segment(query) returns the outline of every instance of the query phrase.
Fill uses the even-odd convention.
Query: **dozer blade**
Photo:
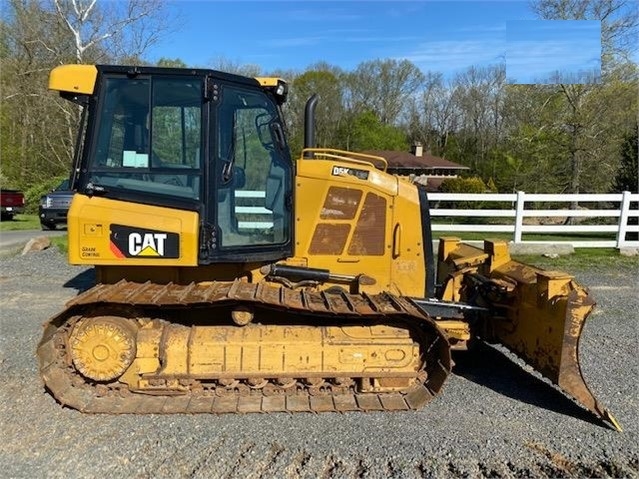
[[[596,304],[585,288],[576,283],[570,275],[562,272],[546,271],[511,260],[506,242],[485,241],[484,251],[460,243],[453,249],[449,243],[447,254],[440,249],[440,260],[444,259],[444,267],[461,287],[464,299],[479,295],[481,303],[491,310],[480,336],[489,342],[498,342],[520,357],[540,373],[597,416],[620,432],[621,427],[610,412],[595,397],[586,384],[579,362],[579,341],[586,320]]]

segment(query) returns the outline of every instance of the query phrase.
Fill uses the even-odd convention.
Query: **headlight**
[[[42,196],[40,199],[40,206],[42,206],[44,208],[50,208],[52,205],[52,200],[50,197],[46,196]]]

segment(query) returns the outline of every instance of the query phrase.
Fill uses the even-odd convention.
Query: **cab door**
[[[208,220],[214,227],[210,256],[215,262],[232,261],[275,261],[292,255],[292,189],[293,167],[284,137],[279,111],[269,94],[258,88],[219,81],[218,101],[212,103],[211,140],[209,178],[212,196],[210,202],[215,208],[208,208]]]

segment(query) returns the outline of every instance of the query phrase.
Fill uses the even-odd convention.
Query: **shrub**
[[[491,193],[497,191],[491,179],[488,186],[480,177],[459,178],[450,178],[443,181],[440,187],[440,191],[446,193],[471,194],[478,194]],[[478,202],[455,201],[451,202],[442,202],[437,206],[441,208],[464,209],[482,209],[501,208],[499,204],[484,201]],[[491,218],[483,218],[470,217],[466,218],[460,218],[456,221],[469,224],[491,223]]]
[[[38,207],[41,196],[45,195],[59,185],[67,177],[59,176],[57,177],[53,177],[38,183],[30,187],[24,192],[25,196],[25,212],[31,214],[37,214],[38,210]]]
[[[455,178],[450,178],[443,181],[440,187],[440,191],[446,193],[485,193],[489,192],[489,189],[482,179],[478,177],[464,178],[459,177]]]

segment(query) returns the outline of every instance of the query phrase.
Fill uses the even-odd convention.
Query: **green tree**
[[[307,100],[315,93],[319,97],[315,112],[315,142],[317,147],[330,147],[337,148],[343,145],[338,144],[338,132],[344,120],[345,110],[343,104],[343,70],[325,63],[320,63],[312,66],[293,80],[290,85],[290,91],[287,109],[287,122],[290,135],[289,141],[295,156],[300,151],[303,143],[304,115],[304,108]]]
[[[622,145],[621,150],[621,165],[614,182],[614,191],[620,192],[627,191],[637,193],[639,186],[639,172],[638,151],[639,147],[637,130],[632,135],[628,135]]]
[[[446,154],[449,138],[458,128],[458,122],[460,118],[460,113],[453,102],[452,90],[445,81],[441,73],[428,71],[425,76],[423,90],[416,96],[409,99],[408,128],[410,137],[414,140],[420,142],[435,155],[442,156]]]
[[[570,83],[563,79],[555,85],[551,95],[560,98],[553,120],[549,122],[549,127],[564,133],[557,136],[562,151],[559,175],[564,176],[565,191],[572,193],[605,191],[609,189],[620,162],[619,148],[623,132],[636,125],[637,99],[637,85],[636,66],[634,75],[627,76],[627,70],[634,70],[627,60],[633,49],[630,45],[629,38],[636,46],[636,37],[639,24],[639,10],[636,3],[626,0],[539,0],[531,2],[532,10],[541,18],[549,20],[601,20],[603,76],[601,84],[595,81]],[[619,77],[623,71],[624,79]]]
[[[604,71],[618,63],[629,61],[633,53],[636,49],[639,24],[639,6],[635,0],[534,0],[529,3],[533,11],[539,18],[547,20],[596,20],[601,21],[602,56]]]
[[[345,98],[347,102],[347,107],[353,114],[368,110],[375,112],[381,122],[388,125],[395,124],[407,107],[409,98],[418,91],[424,80],[424,75],[414,64],[407,60],[397,60],[391,59],[377,60],[360,63],[354,71],[348,74],[346,80],[347,90]]]
[[[349,136],[341,141],[348,144],[350,150],[356,151],[373,150],[383,150],[406,151],[409,147],[406,135],[404,131],[397,127],[383,123],[373,111],[365,111],[354,116],[350,123],[350,127],[348,130],[344,129],[342,133]]]
[[[187,68],[188,66],[184,61],[179,58],[174,59],[162,57],[158,60],[156,64],[158,67],[177,68]]]
[[[501,64],[481,68],[471,67],[456,76],[452,84],[452,101],[459,114],[459,123],[457,135],[462,146],[461,157],[449,157],[468,166],[483,175],[490,166],[487,161],[490,149],[496,146],[503,133],[503,112],[505,73],[505,66]]]
[[[124,57],[142,57],[145,51],[180,23],[179,15],[172,12],[170,24],[166,6],[163,0],[121,0],[117,2],[97,2],[97,0],[52,0],[57,20],[62,23],[69,32],[73,40],[73,53],[77,63],[84,63],[89,58],[93,61],[103,62],[107,60],[112,61]],[[46,1],[44,8],[48,8]]]
[[[167,17],[162,0],[130,0],[118,2],[99,2],[92,0],[10,0],[5,3],[6,13],[0,21],[0,76],[2,108],[0,114],[0,155],[2,159],[2,172],[12,184],[25,188],[55,176],[68,174],[73,154],[79,115],[78,107],[47,90],[48,76],[51,69],[60,64],[82,62],[88,63],[128,61],[141,58],[144,51],[161,36],[167,33]]]
[[[495,150],[496,169],[501,173],[494,178],[501,191],[510,191],[514,188],[532,192],[583,193],[609,191],[620,162],[619,148],[625,131],[636,128],[637,96],[636,65],[621,64],[610,70],[601,83],[569,83],[526,85],[507,85],[506,90],[504,117],[506,135]]]
[[[262,68],[258,65],[252,64],[243,64],[237,61],[231,60],[223,56],[219,56],[210,62],[209,63],[209,67],[213,69],[229,73],[250,77],[260,76],[262,72]]]

